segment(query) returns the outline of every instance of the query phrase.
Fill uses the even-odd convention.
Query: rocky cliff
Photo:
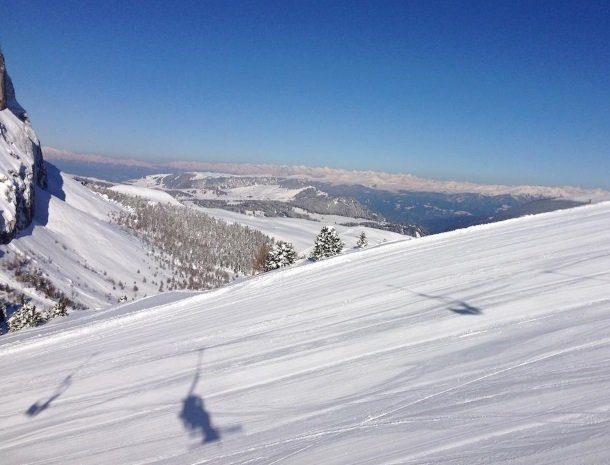
[[[47,181],[46,172],[39,141],[32,127],[26,111],[20,106],[15,97],[14,87],[6,69],[4,56],[0,51],[0,243],[8,243],[18,231],[25,228],[31,223],[34,213],[35,185],[46,189]]]
[[[5,62],[3,54],[0,51],[0,111],[7,108],[6,99],[6,94],[5,90],[4,77],[6,73],[5,68]]]

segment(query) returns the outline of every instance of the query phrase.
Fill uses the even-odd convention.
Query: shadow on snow
[[[40,400],[31,405],[24,414],[30,417],[34,417],[46,410],[51,406],[51,403],[61,396],[73,383],[73,377],[97,354],[94,353],[74,371],[63,379],[62,381],[49,398],[44,401]]]
[[[447,309],[452,312],[462,315],[482,315],[483,313],[481,309],[477,307],[471,305],[467,302],[442,295],[425,294],[425,293],[410,291],[421,297],[435,300],[443,302],[448,304]]]
[[[64,201],[66,198],[63,188],[63,181],[60,170],[52,164],[45,162],[45,167],[47,174],[47,188],[45,189],[35,186],[35,196],[34,213],[32,221],[29,226],[19,231],[16,237],[30,236],[33,230],[36,226],[43,226],[47,225],[49,218],[49,210],[52,196]]]
[[[410,290],[410,289],[393,286],[389,286],[391,287],[410,292],[418,296],[428,299],[440,301],[447,305],[446,309],[454,313],[462,315],[482,315],[483,313],[482,309],[472,305],[464,301],[441,295],[427,294]]]
[[[221,432],[230,432],[242,430],[240,426],[224,430],[214,427],[212,421],[210,414],[205,408],[204,402],[201,396],[197,395],[195,392],[200,377],[202,349],[198,350],[198,359],[196,372],[186,397],[182,401],[182,409],[178,415],[184,427],[192,437],[201,434],[202,444],[218,441],[221,439]]]

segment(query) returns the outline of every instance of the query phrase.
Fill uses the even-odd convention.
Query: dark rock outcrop
[[[4,76],[6,75],[5,68],[5,63],[4,56],[0,50],[0,111],[7,108],[6,101],[6,93],[5,89]]]

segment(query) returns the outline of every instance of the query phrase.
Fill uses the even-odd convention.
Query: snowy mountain
[[[63,320],[0,337],[0,454],[3,464],[315,464],[582,464],[610,464],[607,438],[610,425],[610,331],[610,202],[511,220],[413,240],[390,243],[320,262],[257,276],[214,291],[193,295],[168,293],[101,311],[75,313]]]
[[[46,177],[40,144],[25,111],[16,100],[14,88],[6,69],[4,56],[0,51],[0,243],[7,243],[21,230],[29,226],[34,214],[34,208],[35,186],[46,187]]]

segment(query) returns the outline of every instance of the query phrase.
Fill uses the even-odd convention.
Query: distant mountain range
[[[432,234],[524,215],[573,207],[586,203],[610,199],[610,193],[600,189],[593,190],[573,187],[517,186],[484,185],[424,179],[408,174],[395,174],[297,166],[216,163],[179,161],[155,162],[82,154],[44,147],[45,156],[63,170],[78,175],[120,182],[142,178],[155,174],[153,187],[183,196],[193,196],[198,205],[235,210],[257,210],[289,215],[293,207],[300,207],[310,212],[329,214],[340,214],[367,219],[375,219],[409,227],[407,234],[420,233]],[[255,193],[248,198],[228,200],[220,194],[216,197],[195,198],[202,193],[196,189],[211,189],[219,192],[236,187],[257,184],[273,185],[281,189],[315,189],[300,192],[298,196],[290,199],[285,209],[276,199],[261,198]],[[400,226],[390,226],[396,231],[403,231]],[[315,193],[325,193],[327,199]]]
[[[422,178],[411,174],[399,174],[370,171],[357,171],[324,167],[311,167],[299,165],[286,165],[219,163],[200,161],[146,161],[127,158],[116,158],[100,155],[77,153],[50,147],[42,147],[45,158],[64,170],[73,174],[88,175],[85,171],[118,181],[140,177],[149,174],[191,172],[206,172],[254,176],[271,176],[287,178],[298,178],[340,185],[360,185],[379,190],[390,191],[433,192],[449,194],[468,193],[475,193],[483,195],[528,195],[533,197],[562,198],[579,201],[598,201],[610,199],[610,192],[600,189],[586,189],[569,186],[560,187],[523,185],[519,186],[476,184],[467,182],[443,181]]]

